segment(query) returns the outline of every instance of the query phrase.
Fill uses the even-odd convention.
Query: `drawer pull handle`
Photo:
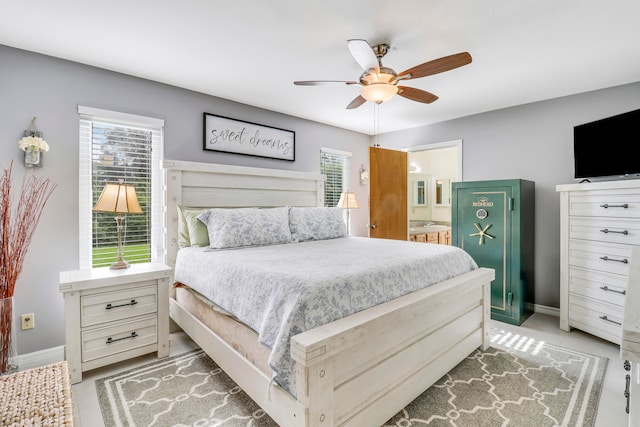
[[[611,230],[604,228],[606,229],[599,230],[602,232],[606,234],[609,233],[616,233],[626,235],[630,234],[628,230],[624,230],[620,231]]]
[[[626,406],[625,410],[627,414],[629,413],[630,399],[630,383],[631,379],[629,374],[626,374],[625,378],[625,382],[626,382],[624,395],[626,399]]]
[[[626,295],[626,290],[619,291],[619,290],[612,289],[605,285],[606,286],[601,286],[600,289],[605,290],[603,291],[618,293],[624,295]]]
[[[610,207],[622,207],[622,208],[626,209],[630,206],[629,205],[625,203],[626,204],[616,205],[603,204],[599,206],[602,207],[606,209]]]
[[[611,261],[620,262],[626,264],[628,263],[628,260],[626,259],[618,259],[610,258],[606,256],[601,257],[599,258],[605,261]]]
[[[128,303],[117,305],[113,305],[110,303],[106,305],[105,309],[108,310],[120,307],[128,306],[132,306],[138,304],[138,302],[134,299],[133,299]]]
[[[134,338],[138,336],[137,332],[133,331],[129,336],[127,336],[120,338],[114,339],[111,337],[107,338],[106,343],[106,344],[110,344],[115,343],[115,342],[124,340]]]
[[[608,322],[613,323],[617,325],[622,325],[622,323],[612,320],[607,317],[607,315],[602,315],[604,316],[599,316],[600,319]]]

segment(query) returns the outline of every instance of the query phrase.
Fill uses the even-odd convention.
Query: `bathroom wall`
[[[408,177],[409,199],[409,221],[432,221],[438,223],[451,224],[451,210],[449,194],[450,183],[459,179],[459,151],[457,147],[447,147],[449,148],[429,149],[409,153],[410,172]],[[414,205],[414,185],[416,180],[427,180],[427,206]],[[436,182],[439,178],[445,180],[447,187],[444,192],[446,200],[442,200],[442,204],[436,204]],[[415,172],[410,171],[416,168]]]

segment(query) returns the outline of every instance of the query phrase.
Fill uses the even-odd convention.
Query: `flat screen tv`
[[[606,177],[619,177],[640,175],[640,159],[635,154],[635,150],[640,144],[640,109],[579,125],[574,127],[574,170],[576,179],[584,179]]]

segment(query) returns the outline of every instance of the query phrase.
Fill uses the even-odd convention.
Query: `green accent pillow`
[[[189,232],[185,217],[182,211],[182,207],[177,205],[178,221],[178,240],[179,248],[187,247],[190,246]]]
[[[206,225],[196,218],[197,216],[209,209],[207,208],[196,208],[182,207],[178,206],[179,222],[178,228],[179,244],[179,248],[191,246],[204,247],[209,246],[209,240],[208,231]]]

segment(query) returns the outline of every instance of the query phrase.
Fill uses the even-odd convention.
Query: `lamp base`
[[[123,216],[119,214],[115,219],[117,226],[117,251],[116,260],[111,264],[110,269],[114,270],[121,269],[125,269],[129,268],[129,262],[125,261],[123,255],[122,240]]]
[[[123,260],[119,261],[116,261],[111,264],[110,269],[114,270],[121,269],[126,269],[130,267],[129,263]]]

